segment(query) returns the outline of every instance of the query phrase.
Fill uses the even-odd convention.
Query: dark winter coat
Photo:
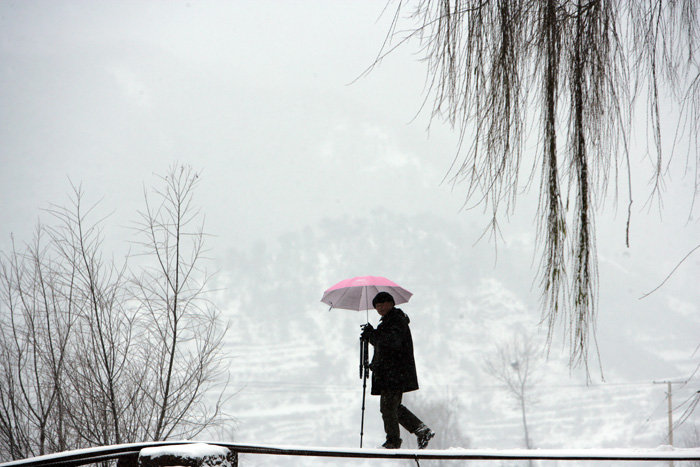
[[[372,371],[372,380],[371,395],[381,395],[382,391],[395,391],[406,392],[413,391],[418,389],[417,375],[414,357],[412,336],[409,327],[409,318],[403,311],[397,308],[393,308],[381,319],[379,324],[369,337],[369,341],[374,347],[374,353],[370,367]]]

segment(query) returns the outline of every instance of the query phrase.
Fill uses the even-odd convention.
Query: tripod
[[[367,339],[360,338],[360,356],[359,375],[363,382],[362,407],[361,429],[360,436],[360,448],[362,448],[363,444],[364,421],[365,405],[366,392],[367,380],[369,372],[369,340]]]

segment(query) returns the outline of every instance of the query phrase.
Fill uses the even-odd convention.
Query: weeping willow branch
[[[684,128],[696,153],[699,105],[700,68],[696,55],[700,42],[697,1],[687,0],[668,2],[628,2],[617,0],[418,0],[408,18],[413,24],[401,38],[397,30],[405,3],[400,1],[388,36],[402,44],[410,38],[419,38],[428,71],[428,94],[434,98],[432,116],[444,119],[459,130],[459,154],[449,171],[451,183],[464,185],[466,207],[481,206],[492,213],[494,227],[499,214],[512,212],[521,186],[523,145],[532,114],[539,117],[539,147],[540,181],[537,231],[541,256],[538,276],[542,294],[543,321],[547,323],[550,342],[558,323],[564,323],[572,365],[587,365],[589,344],[594,343],[597,290],[597,258],[595,248],[595,212],[607,197],[608,186],[616,186],[619,167],[629,167],[628,134],[632,111],[640,84],[645,84],[652,138],[652,194],[662,191],[666,167],[662,151],[660,101],[663,89],[670,89],[680,103]],[[381,50],[394,50],[389,39]],[[691,165],[697,178],[698,161]]]
[[[543,3],[539,13],[538,34],[541,40],[537,42],[538,63],[545,68],[541,80],[542,97],[544,104],[542,121],[544,141],[543,148],[542,183],[541,182],[538,221],[538,237],[544,239],[545,246],[540,266],[544,308],[550,311],[551,316],[557,316],[560,310],[562,277],[565,273],[565,257],[564,253],[566,228],[560,190],[557,148],[557,107],[559,90],[560,58],[562,44],[560,23],[558,16],[557,1],[549,0]],[[549,318],[548,339],[551,343],[554,320]]]

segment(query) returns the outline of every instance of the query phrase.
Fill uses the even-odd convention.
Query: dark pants
[[[399,424],[411,433],[414,433],[423,423],[401,403],[402,399],[402,392],[385,392],[380,395],[380,410],[384,424],[384,428],[388,441],[398,445],[401,442]]]

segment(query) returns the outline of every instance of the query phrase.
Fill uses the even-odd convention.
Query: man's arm
[[[377,328],[370,332],[368,337],[371,344],[375,346],[380,345],[394,349],[399,349],[402,347],[403,339],[403,334],[401,326],[397,323],[392,323]]]

